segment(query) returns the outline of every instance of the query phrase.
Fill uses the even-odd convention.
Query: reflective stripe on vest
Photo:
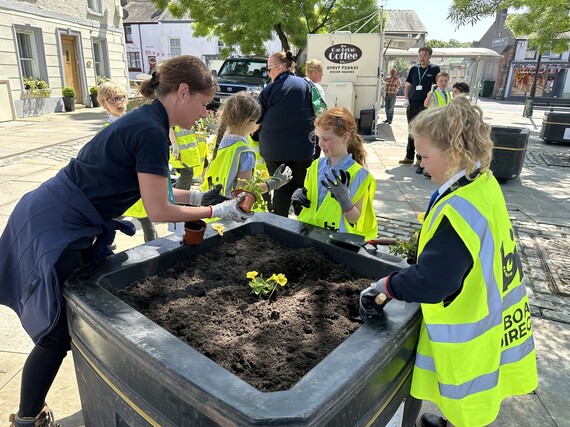
[[[434,90],[430,107],[434,107],[436,108],[440,107],[445,106],[449,103],[451,99],[451,95],[448,90],[445,90],[446,98],[443,95],[439,90]]]
[[[460,324],[431,324],[424,322],[430,341],[436,343],[456,344],[468,342],[477,338],[503,323],[503,313],[514,305],[521,302],[526,296],[525,288],[526,278],[522,278],[521,282],[504,295],[502,301],[493,270],[495,251],[495,246],[493,236],[487,220],[471,202],[459,196],[455,195],[440,202],[435,208],[428,229],[433,228],[435,220],[446,205],[451,205],[461,216],[476,234],[480,242],[479,256],[487,295],[487,303],[489,314],[484,318],[476,322]],[[498,385],[500,366],[521,361],[534,350],[534,336],[530,336],[517,346],[504,349],[501,353],[499,367],[494,371],[477,377],[461,384],[446,384],[438,382],[439,391],[441,396],[451,399],[462,399],[469,395],[491,389]],[[434,358],[417,352],[415,363],[417,367],[436,373]]]
[[[205,179],[202,185],[202,190],[205,191],[209,189],[209,178],[212,178],[212,185],[216,185],[220,182],[223,186],[223,194],[229,197],[236,181],[239,167],[239,160],[242,153],[252,151],[248,144],[242,141],[237,141],[237,142],[225,148],[219,149],[216,157],[209,166]]]

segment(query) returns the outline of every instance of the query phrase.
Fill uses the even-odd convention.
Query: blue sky
[[[426,28],[428,32],[427,38],[448,41],[452,38],[462,42],[471,42],[481,38],[494,21],[492,17],[482,19],[474,26],[469,25],[460,27],[458,31],[455,30],[455,25],[446,20],[449,8],[452,4],[452,0],[382,0],[378,2],[386,9],[415,10]]]

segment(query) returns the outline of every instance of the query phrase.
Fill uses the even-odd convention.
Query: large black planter
[[[91,101],[92,103],[92,107],[95,108],[100,106],[100,105],[97,98],[99,96],[96,94],[90,94]]]
[[[126,287],[130,283],[161,272],[181,260],[193,258],[224,243],[236,241],[246,235],[264,233],[288,247],[319,247],[333,259],[366,275],[380,278],[406,264],[385,252],[376,256],[361,249],[357,252],[331,245],[328,240],[329,232],[270,214],[257,214],[245,224],[226,223],[223,237],[208,227],[204,242],[198,246],[182,246],[180,236],[172,235],[115,255],[102,262],[86,266],[74,274],[64,287],[73,351],[85,425],[92,426],[360,426],[368,425],[385,426],[391,420],[397,422],[393,426],[412,426],[419,412],[419,402],[408,396],[420,322],[419,305],[393,301],[386,306],[384,319],[362,326],[309,372],[289,390],[276,392],[260,392],[163,329],[110,293],[108,289]]]
[[[527,149],[530,129],[521,127],[499,126],[492,126],[491,137],[494,143],[491,163],[490,168],[499,182],[505,182],[508,180],[517,178],[520,174],[522,170]]]
[[[75,97],[71,98],[67,97],[62,97],[64,105],[64,106],[66,112],[70,112],[75,111]]]

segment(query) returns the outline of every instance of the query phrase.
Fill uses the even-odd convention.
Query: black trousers
[[[293,161],[285,161],[279,162],[265,161],[270,175],[274,173],[280,165],[284,163],[291,168],[292,174],[292,179],[290,182],[279,189],[274,191],[273,198],[273,212],[278,215],[286,217],[289,215],[289,211],[291,204],[291,196],[296,189],[304,186],[304,182],[307,170],[314,159],[311,158],[304,161],[297,162]]]
[[[409,106],[406,111],[407,120],[408,124],[412,121],[412,119],[422,111],[426,109],[423,104],[424,101],[413,100],[409,100]],[[415,151],[415,145],[413,137],[408,134],[408,141],[406,151],[406,158],[410,159],[414,159]],[[417,160],[421,160],[421,156],[416,156]]]
[[[36,417],[44,407],[45,399],[52,384],[67,353],[70,349],[71,340],[68,329],[65,302],[61,308],[61,313],[57,323],[50,333],[43,337],[40,343],[36,344],[27,358],[23,368],[21,384],[19,409],[18,413],[19,417]],[[77,250],[65,249],[55,266],[56,272],[61,286],[73,271],[84,264],[88,258],[88,250]]]

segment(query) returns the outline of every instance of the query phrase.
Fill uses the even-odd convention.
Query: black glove
[[[383,309],[390,299],[385,293],[385,289],[387,277],[381,279],[377,282],[373,283],[367,288],[360,293],[360,312],[361,320],[365,322],[371,319],[380,319],[383,315]]]
[[[348,188],[350,181],[350,176],[349,172],[341,169],[339,172],[333,169],[332,173],[335,180],[331,179],[326,173],[324,175],[325,179],[320,181],[322,185],[329,190],[333,198],[335,198],[340,205],[343,212],[349,212],[354,206],[350,197],[350,192]]]
[[[311,202],[307,197],[308,191],[305,187],[301,187],[303,188],[299,188],[294,191],[291,198],[291,202],[293,207],[301,207],[310,208]]]
[[[222,191],[222,184],[218,184],[203,194],[201,202],[201,206],[215,205],[231,199],[219,193]]]

